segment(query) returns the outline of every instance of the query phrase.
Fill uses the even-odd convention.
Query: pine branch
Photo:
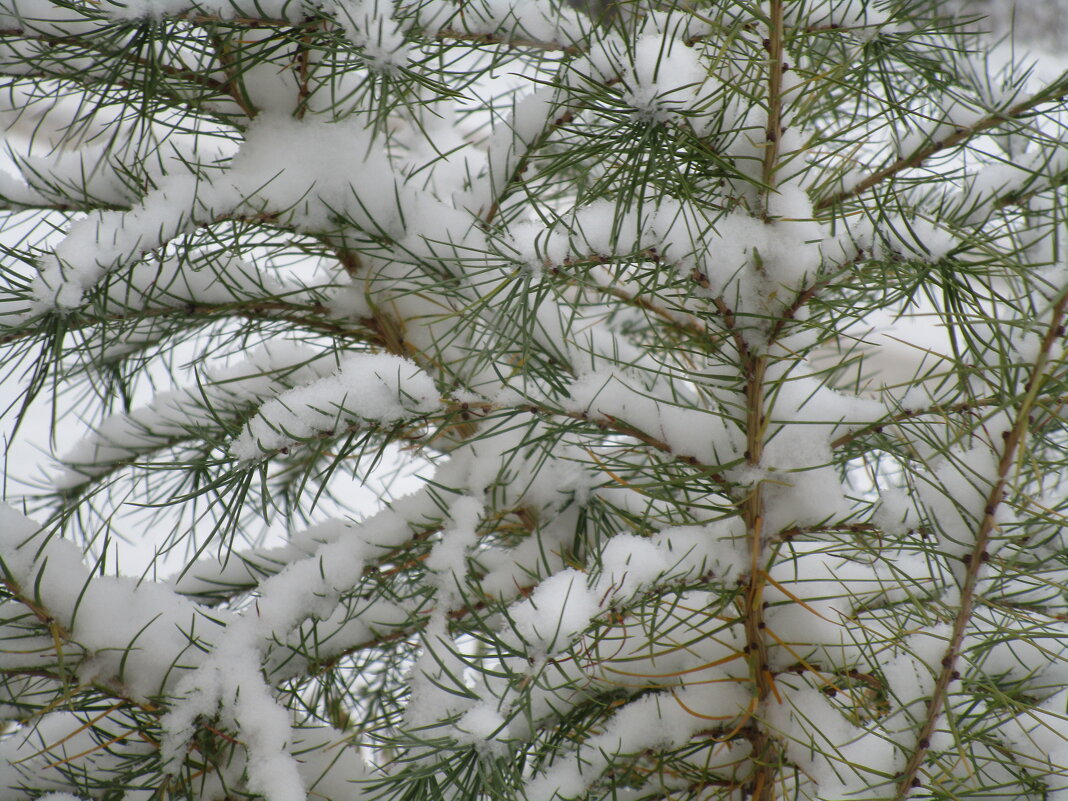
[[[1063,290],[1050,311],[1050,321],[1031,369],[1025,393],[1017,406],[1011,428],[1005,433],[996,475],[987,496],[973,544],[963,557],[964,569],[959,605],[937,675],[916,740],[897,783],[896,801],[904,801],[922,782],[919,775],[938,725],[944,713],[950,685],[960,678],[959,663],[966,632],[974,613],[980,579],[991,559],[988,549],[993,534],[998,525],[996,517],[1010,490],[1010,474],[1017,462],[1032,425],[1031,412],[1047,378],[1046,371],[1054,348],[1063,334],[1063,322],[1068,311],[1068,290]]]
[[[1065,86],[1065,79],[1060,79],[1028,98],[1012,105],[1003,111],[994,112],[969,125],[958,125],[953,133],[937,141],[933,141],[921,147],[908,156],[901,158],[889,165],[870,174],[848,189],[818,201],[814,207],[819,211],[827,210],[894,179],[901,172],[921,167],[933,156],[958,146],[966,144],[987,131],[1024,119],[1042,104],[1059,102],[1068,98],[1068,90]]]

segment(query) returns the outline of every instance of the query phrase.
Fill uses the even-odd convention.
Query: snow
[[[1051,791],[1059,791],[1059,798],[1068,788],[1068,783],[1054,766],[1063,765],[1068,759],[1068,688],[1051,694],[1039,706],[1022,713],[1002,730],[1002,736],[1020,760],[1038,775]]]
[[[695,703],[696,691],[687,689],[676,693],[650,695],[625,705],[607,721],[602,732],[589,737],[577,753],[558,759],[547,769],[531,781],[524,790],[528,801],[551,801],[556,797],[567,799],[580,797],[599,777],[615,757],[626,754],[637,754],[646,749],[683,745],[693,734],[709,725],[707,721],[686,711],[685,707]],[[724,688],[718,694],[717,703],[711,712],[729,715],[736,713],[746,700],[744,693]]]
[[[271,801],[291,801],[304,798],[306,775],[296,754],[300,740],[266,678],[288,675],[295,667],[287,657],[284,671],[271,664],[269,651],[276,642],[288,653],[285,643],[298,644],[310,635],[323,638],[323,657],[366,639],[376,625],[386,631],[404,621],[409,613],[389,602],[370,603],[356,619],[338,613],[340,596],[358,583],[369,560],[388,549],[398,547],[411,537],[411,524],[424,521],[434,510],[433,498],[425,488],[396,510],[388,508],[358,525],[311,529],[297,540],[305,542],[303,558],[291,558],[283,569],[259,581],[255,606],[246,608],[226,629],[226,634],[196,670],[177,683],[178,700],[164,719],[163,757],[176,761],[193,733],[196,717],[232,708],[232,720],[249,750],[250,785]],[[194,587],[205,581],[198,569]],[[460,518],[465,505],[459,504],[456,510]]]
[[[30,785],[46,790],[37,798],[50,798],[54,801],[84,800],[84,786],[79,780],[79,776],[61,768],[81,754],[84,767],[93,772],[100,771],[105,774],[116,771],[124,759],[142,758],[151,753],[152,745],[138,739],[129,739],[111,744],[109,748],[100,748],[92,730],[94,718],[99,718],[95,725],[105,731],[114,731],[122,725],[114,714],[100,716],[62,711],[53,711],[45,714],[30,727],[0,740],[0,797],[5,801],[23,801],[29,797],[21,788]]]
[[[332,315],[344,319],[351,319],[370,318],[373,312],[368,302],[366,294],[358,284],[353,282],[343,286],[332,294],[327,303]]]
[[[390,15],[388,11],[394,4],[385,0],[335,0],[336,14],[351,42],[363,52],[364,57],[374,69],[387,72],[406,66],[408,59],[408,46],[405,34],[406,25],[400,20]]]
[[[913,504],[906,493],[898,487],[890,487],[879,490],[879,504],[873,517],[873,521],[878,528],[891,536],[904,534],[918,525],[918,518]]]
[[[427,568],[441,575],[442,593],[445,597],[452,597],[455,588],[464,586],[467,569],[467,557],[477,540],[477,529],[485,510],[483,503],[469,496],[463,496],[456,499],[449,510],[449,517],[452,523],[443,533],[439,542],[435,545],[426,561]]]
[[[36,287],[36,295],[42,309],[51,304],[65,308],[80,306],[83,293],[93,287],[105,274],[190,231],[194,223],[191,213],[196,203],[197,183],[191,176],[171,177],[165,186],[148,193],[137,207],[129,211],[117,212],[94,212],[71,226],[53,254],[45,259]]]
[[[248,461],[260,458],[267,453],[326,432],[334,431],[356,421],[384,425],[412,419],[435,411],[440,405],[433,380],[410,361],[388,354],[363,353],[347,356],[335,374],[281,393],[264,403],[231,445],[231,454],[237,459]]]
[[[969,177],[964,193],[971,201],[980,205],[970,219],[975,222],[981,221],[981,213],[987,210],[986,204],[1021,193],[1033,191],[1042,185],[1043,179],[1051,183],[1068,169],[1068,151],[1058,142],[1049,146],[1035,145],[1023,154],[1006,154],[999,160],[984,164]]]
[[[570,399],[565,406],[568,411],[620,421],[636,430],[663,442],[676,454],[695,457],[706,465],[724,465],[735,461],[743,448],[734,430],[726,424],[719,409],[706,410],[695,408],[684,402],[664,397],[635,385],[638,379],[607,370],[588,373],[569,387]]]
[[[202,13],[216,15],[223,19],[246,18],[280,19],[298,24],[305,12],[305,4],[296,0],[253,0],[249,2],[231,2],[227,0],[164,0],[115,0],[105,7],[109,16],[117,20],[158,19],[177,16],[195,9]]]
[[[117,282],[109,288],[108,300],[117,306],[132,308],[185,306],[191,303],[221,305],[262,298],[266,295],[284,296],[294,303],[301,302],[302,286],[295,283],[286,283],[269,273],[262,272],[253,264],[230,253],[199,253],[194,251],[179,258],[173,257],[162,260],[145,259],[131,273],[128,281]],[[201,269],[189,270],[189,261],[196,262]]]
[[[347,734],[329,727],[317,726],[294,729],[292,741],[292,750],[298,762],[298,769],[304,786],[312,793],[330,799],[357,799],[363,795],[362,783],[368,781],[372,774],[359,751],[351,742]]]
[[[480,751],[492,753],[504,753],[505,749],[501,747],[500,739],[502,735],[506,733],[506,722],[500,713],[493,706],[486,704],[481,704],[468,710],[456,724],[456,728],[458,732],[457,742],[463,744],[472,744]]]
[[[672,36],[648,34],[637,39],[629,55],[628,75],[624,84],[623,99],[626,104],[634,108],[638,117],[651,122],[672,122],[692,107],[708,78],[708,70],[701,62],[694,49],[685,46]]]
[[[602,572],[598,582],[598,588],[602,587],[613,596],[617,595],[626,598],[640,587],[647,585],[669,569],[670,563],[662,549],[649,539],[629,534],[619,534],[609,540],[599,555],[600,566]]]
[[[72,194],[84,200],[86,205],[109,205],[124,206],[130,204],[135,198],[134,194],[107,162],[104,146],[90,146],[75,150],[59,150],[45,156],[27,155],[18,159],[15,164],[22,180],[5,172],[0,172],[0,196],[12,204],[30,207],[45,207],[68,204]]]
[[[973,126],[995,112],[982,107],[977,107],[958,97],[937,98],[933,98],[933,107],[937,110],[927,119],[922,119],[917,128],[899,139],[897,146],[900,157],[906,157],[927,146],[941,147],[948,138]]]
[[[427,18],[433,26],[441,25],[444,18],[466,33],[501,36],[505,42],[528,39],[544,43],[561,45],[582,42],[590,29],[589,22],[574,11],[547,0],[482,0],[464,8],[464,14],[456,15],[454,7],[445,0],[434,0],[421,4],[419,11],[420,22]]]
[[[230,588],[243,585],[254,586],[265,576],[279,572],[292,561],[313,555],[324,544],[337,541],[343,537],[356,535],[360,528],[355,522],[339,519],[324,521],[305,530],[293,533],[287,542],[281,545],[235,551],[225,559],[205,558],[197,560],[182,569],[169,582],[177,592],[187,596],[210,596],[215,593],[224,593]]]
[[[518,632],[536,651],[549,652],[567,645],[574,636],[586,628],[599,609],[597,594],[587,587],[586,577],[576,570],[568,569],[559,572],[541,582],[528,599],[512,607],[509,617]]]
[[[789,544],[792,561],[775,565],[770,572],[773,583],[764,590],[769,606],[764,619],[775,640],[772,650],[773,666],[783,670],[803,659],[824,663],[830,661],[847,664],[858,655],[853,647],[856,635],[851,624],[854,609],[868,597],[881,597],[884,585],[875,566],[828,554],[824,543],[800,541]]]
[[[701,526],[683,526],[667,528],[652,536],[652,541],[672,567],[672,572],[697,576],[712,571],[725,586],[736,582],[750,566],[744,544],[744,531],[737,519]]]
[[[850,723],[836,706],[820,689],[807,685],[792,688],[785,680],[779,690],[785,701],[770,706],[768,723],[784,737],[786,755],[800,770],[802,775],[817,786],[819,798],[871,797],[859,796],[883,779],[882,788],[889,790],[889,783],[884,779],[904,767],[904,760],[898,751],[876,733],[870,733]]]
[[[877,253],[885,258],[891,258],[900,252],[934,263],[938,262],[959,247],[960,243],[953,233],[925,218],[914,216],[907,218],[896,216],[887,219],[879,229],[880,243]]]
[[[215,427],[220,414],[243,411],[250,405],[296,384],[322,377],[330,368],[315,350],[283,341],[277,341],[249,354],[248,358],[231,367],[207,374],[197,385],[185,389],[159,393],[150,404],[108,417],[88,436],[68,450],[61,459],[65,469],[51,480],[56,489],[72,489],[141,455],[166,448],[205,427]]]
[[[848,29],[865,42],[882,30],[892,32],[898,28],[889,21],[888,12],[864,0],[817,0],[813,3],[802,5],[787,5],[787,11],[796,21],[812,27],[823,26],[835,26]]]
[[[9,506],[0,505],[0,557],[13,581],[24,593],[35,592],[37,601],[85,650],[76,670],[81,682],[119,682],[134,699],[149,699],[162,693],[202,657],[201,647],[210,644],[230,618],[227,613],[202,608],[163,585],[124,577],[97,576],[85,565],[81,551],[70,541],[40,536],[38,526]]]
[[[882,418],[887,411],[881,403],[833,391],[814,378],[799,375],[781,384],[775,399],[772,415],[773,422],[761,461],[766,498],[765,531],[770,534],[793,526],[810,526],[847,516],[852,508],[846,496],[847,490],[833,465],[830,443],[835,437],[850,430],[851,426]]]
[[[991,490],[998,474],[998,455],[990,448],[979,445],[966,450],[957,448],[931,466],[931,472],[921,474],[916,486],[918,498],[923,505],[927,523],[937,532],[940,549],[955,565],[954,570],[959,576],[962,572],[961,559],[972,554]]]
[[[7,0],[0,10],[0,26],[6,29],[27,30],[45,36],[75,36],[93,32],[101,23],[77,7],[55,4],[46,0]]]
[[[296,761],[292,754],[292,734],[288,710],[280,704],[261,670],[261,660],[269,642],[281,640],[307,616],[327,617],[336,605],[340,591],[352,585],[362,572],[368,546],[359,538],[325,543],[310,557],[290,563],[285,569],[261,582],[256,604],[227,627],[226,636],[195,670],[181,679],[176,685],[177,700],[163,719],[164,737],[160,747],[164,761],[173,766],[179,765],[187,742],[194,736],[197,717],[211,716],[220,708],[232,719],[248,752],[249,788],[271,801],[303,801],[307,793]]]
[[[286,114],[261,113],[249,127],[241,147],[224,175],[204,184],[192,175],[170,175],[129,210],[95,212],[70,226],[66,235],[45,262],[34,287],[39,308],[75,308],[82,303],[83,295],[108,274],[128,267],[156,249],[194,231],[196,226],[229,215],[269,218],[274,215],[299,229],[314,232],[332,229],[340,216],[367,230],[403,237],[404,227],[399,208],[412,194],[390,189],[399,181],[383,149],[359,118],[342,122],[298,121]],[[303,152],[299,167],[287,164],[291,152]]]
[[[487,144],[486,153],[487,179],[479,182],[471,190],[468,197],[461,195],[458,204],[484,217],[509,187],[513,176],[521,161],[540,136],[549,129],[555,116],[561,112],[560,99],[556,90],[551,88],[542,88],[525,95],[516,101],[510,115],[503,121],[497,121]]]
[[[940,624],[905,636],[895,654],[886,659],[883,671],[892,700],[913,721],[921,720],[926,711],[926,700],[930,695],[941,660],[945,654],[951,630],[949,624]],[[902,736],[908,748],[912,746],[913,731],[905,731]]]

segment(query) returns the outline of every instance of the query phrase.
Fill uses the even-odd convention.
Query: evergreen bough
[[[1,798],[151,799],[386,800],[1063,798],[1068,790],[1068,422],[1066,77],[1042,83],[1025,60],[932,0],[672,0],[570,5],[548,0],[0,0],[0,48],[11,171],[0,174],[3,220],[0,314],[5,418],[16,442],[50,418],[57,461],[45,481],[11,457],[0,523]]]

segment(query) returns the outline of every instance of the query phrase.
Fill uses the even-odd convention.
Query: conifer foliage
[[[0,525],[0,798],[365,800],[1046,799],[1068,794],[1068,242],[1068,77],[1042,81],[1022,55],[988,41],[935,0],[656,0],[578,5],[542,0],[0,0],[0,58],[9,166],[0,176],[3,221],[0,314],[4,418],[16,441],[52,419],[56,462],[44,481],[9,460]]]

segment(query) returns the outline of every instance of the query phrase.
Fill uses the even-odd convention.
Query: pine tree
[[[3,678],[0,798],[346,800],[1050,799],[1068,794],[1068,224],[1068,77],[1042,82],[1021,54],[995,44],[937,0],[637,0],[607,4],[514,0],[0,0],[0,48],[10,169],[0,175],[3,214],[0,333],[4,417],[16,443],[50,419],[56,464],[43,479],[12,455],[0,515],[0,674]]]

